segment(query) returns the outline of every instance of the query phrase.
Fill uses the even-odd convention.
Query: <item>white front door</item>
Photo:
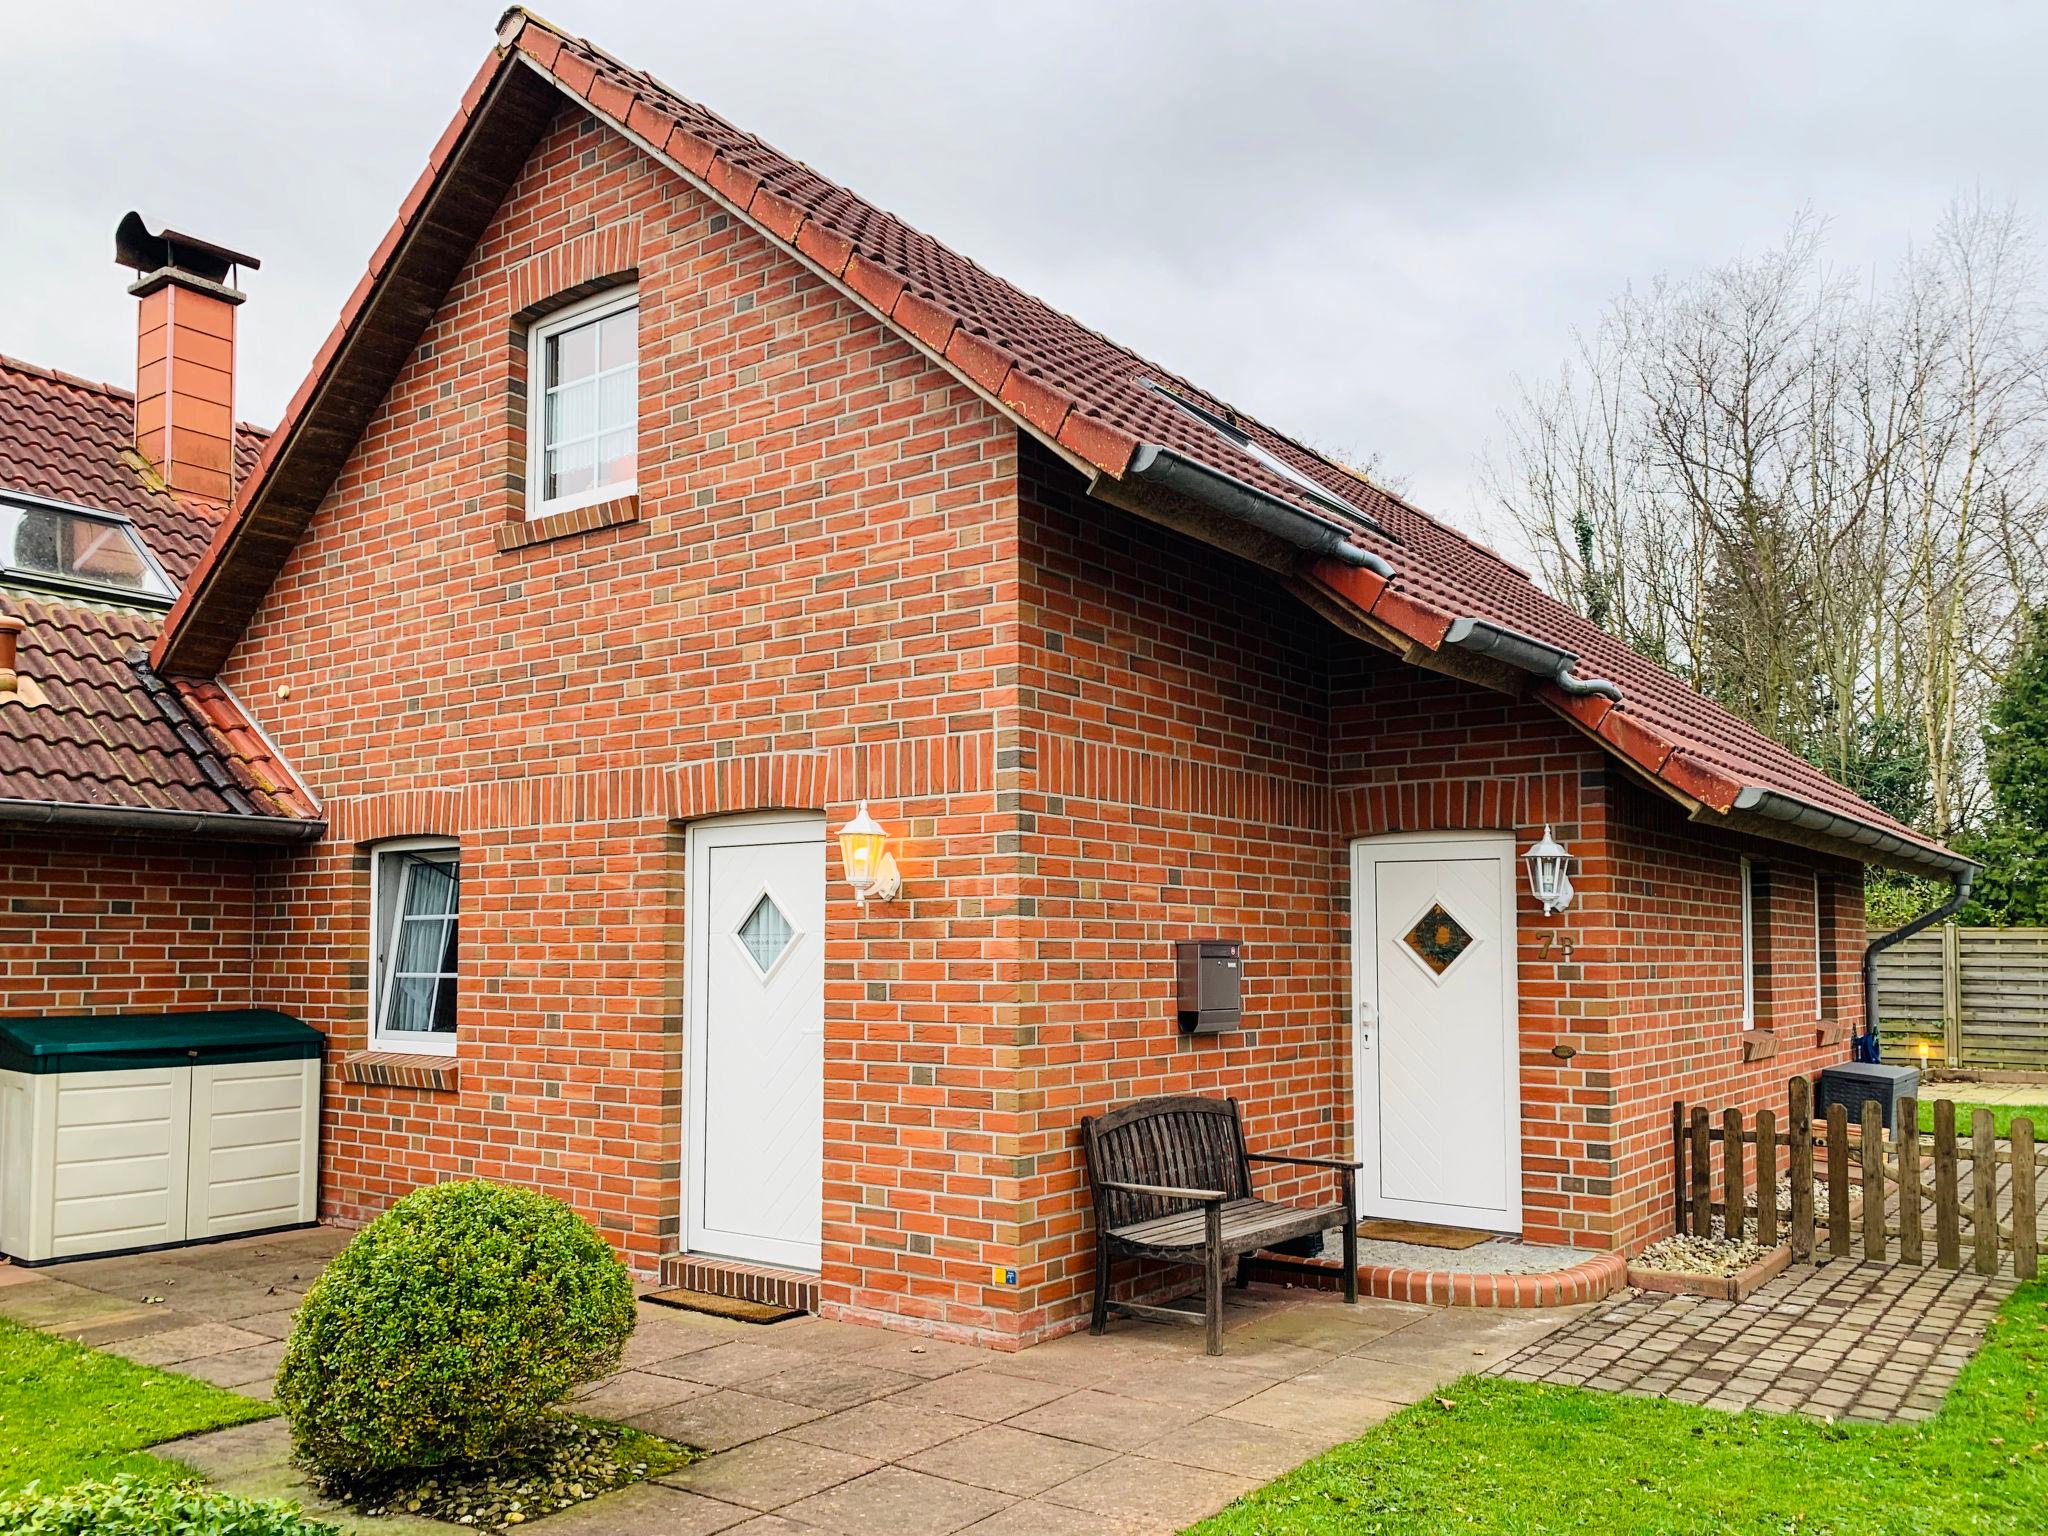
[[[1503,1231],[1520,1230],[1521,1200],[1513,839],[1495,834],[1436,834],[1362,839],[1353,848],[1357,1116],[1360,1213]]]
[[[826,858],[826,826],[821,816],[805,814],[709,821],[690,826],[687,844],[686,1246],[691,1251],[813,1271],[819,1267],[822,1177],[823,976]]]

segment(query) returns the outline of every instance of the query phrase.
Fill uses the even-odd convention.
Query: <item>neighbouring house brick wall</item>
[[[231,658],[225,676],[325,802],[331,834],[267,880],[258,991],[328,1030],[332,1042],[324,1210],[360,1220],[422,1180],[481,1173],[551,1189],[591,1217],[643,1273],[676,1247],[680,1209],[683,824],[694,816],[777,808],[822,810],[836,826],[863,794],[896,833],[906,898],[863,913],[831,867],[826,945],[824,1304],[829,1312],[906,1318],[992,1339],[1014,1332],[1012,1298],[990,1287],[991,1266],[1014,1262],[1014,1163],[997,1094],[1007,1080],[1017,991],[1014,810],[1000,788],[1014,768],[1015,432],[966,388],[627,141],[570,111],[544,137]],[[539,542],[498,536],[519,508],[519,318],[628,265],[640,288],[639,497],[606,525]],[[389,1086],[344,1060],[367,1045],[367,848],[379,838],[426,833],[453,835],[462,848],[464,929],[456,1073],[441,1089]]]
[[[4,955],[6,984],[0,1013],[24,1016],[110,1011],[180,1011],[250,1005],[254,956],[253,883],[269,854],[259,850],[209,843],[111,837],[98,834],[0,833],[0,955]]]

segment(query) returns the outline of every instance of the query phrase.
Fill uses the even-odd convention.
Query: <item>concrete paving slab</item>
[[[1113,1458],[1115,1451],[1003,1425],[989,1425],[906,1458],[902,1464],[938,1476],[1021,1497],[1038,1494]]]
[[[769,1512],[839,1485],[878,1468],[880,1461],[778,1435],[758,1440],[663,1475],[659,1481],[713,1498]]]
[[[1006,1507],[1012,1500],[1006,1495],[898,1466],[886,1466],[788,1507],[787,1518],[849,1536],[865,1536],[885,1531],[894,1536],[946,1536]]]

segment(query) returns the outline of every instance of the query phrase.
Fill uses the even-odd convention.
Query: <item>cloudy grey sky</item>
[[[542,11],[1072,313],[1327,451],[1370,457],[1440,515],[1473,527],[1480,457],[1521,375],[1547,374],[1622,287],[1769,245],[1804,203],[1830,220],[1832,259],[1851,269],[1888,269],[1960,188],[2048,211],[2048,5],[2013,3],[1384,3],[1219,4],[1211,0],[1015,0],[1005,5],[874,0],[749,0],[744,4],[552,0]],[[274,422],[494,36],[495,0],[304,4],[6,2],[0,216],[0,352],[125,384],[132,373],[132,315],[111,257],[111,230],[125,209],[260,256],[242,315],[242,415]]]

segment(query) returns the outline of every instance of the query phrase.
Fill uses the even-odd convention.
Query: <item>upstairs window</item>
[[[455,1047],[460,871],[458,845],[442,839],[410,839],[379,845],[372,854],[372,906],[375,938],[372,971],[372,1045],[375,1049],[452,1054]]]
[[[528,516],[545,516],[633,493],[637,475],[637,289],[611,290],[558,312],[533,326],[529,334]]]
[[[0,576],[15,583],[52,588],[79,589],[157,606],[168,604],[176,591],[149,555],[132,525],[122,518],[33,497],[0,495]]]

